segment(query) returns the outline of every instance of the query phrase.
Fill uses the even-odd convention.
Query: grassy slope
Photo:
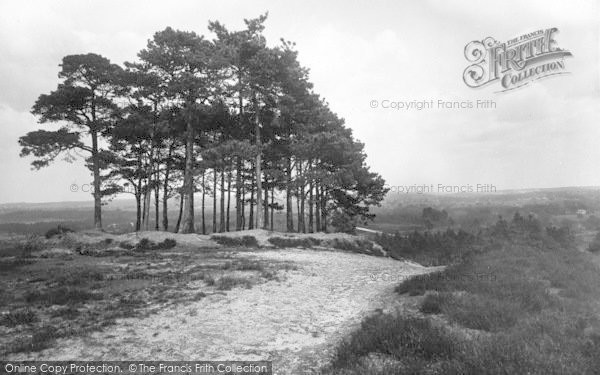
[[[338,347],[337,357],[326,373],[339,374],[597,374],[600,370],[600,328],[598,303],[600,299],[600,271],[589,260],[588,254],[581,253],[564,243],[560,245],[546,235],[525,233],[512,233],[509,239],[486,239],[477,252],[440,273],[415,278],[398,286],[397,293],[414,295],[425,294],[421,307],[422,316],[376,315],[364,321],[362,327]]]

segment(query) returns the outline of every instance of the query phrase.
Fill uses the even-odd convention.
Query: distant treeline
[[[392,257],[398,259],[411,259],[426,265],[436,265],[449,264],[464,259],[466,255],[479,249],[491,239],[504,240],[520,236],[524,236],[531,240],[547,241],[549,239],[561,246],[571,247],[575,239],[572,230],[566,226],[556,226],[552,225],[544,227],[534,214],[523,216],[520,212],[516,212],[510,220],[506,220],[502,216],[498,217],[496,223],[488,227],[481,227],[472,233],[461,229],[457,230],[449,229],[442,231],[426,231],[422,232],[416,231],[405,234],[401,233],[377,235],[375,239],[388,253]]]
[[[484,227],[490,226],[495,224],[499,216],[506,217],[513,215],[516,207],[522,212],[535,215],[538,221],[543,225],[571,226],[580,223],[587,229],[594,230],[600,228],[600,195],[594,189],[586,192],[572,193],[562,192],[558,197],[556,192],[552,201],[546,198],[547,192],[531,193],[526,198],[526,202],[522,202],[524,198],[520,196],[514,197],[512,201],[505,196],[485,202],[478,201],[477,197],[471,197],[470,201],[460,197],[445,196],[436,198],[436,202],[429,202],[418,204],[392,204],[393,199],[387,198],[382,208],[375,210],[377,217],[374,223],[374,228],[390,228],[394,226],[403,227],[417,226],[421,230],[444,229],[449,227],[465,229],[472,232]],[[545,203],[526,203],[535,200],[545,200]]]

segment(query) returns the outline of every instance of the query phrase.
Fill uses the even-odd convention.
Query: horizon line
[[[600,186],[596,185],[585,185],[581,186],[566,186],[544,187],[513,188],[507,189],[499,189],[495,192],[439,192],[419,193],[415,192],[407,193],[398,193],[388,192],[385,196],[394,195],[409,195],[432,196],[452,196],[465,195],[488,196],[501,193],[505,193],[529,191],[554,190],[565,189],[600,189]],[[41,201],[37,202],[31,201],[4,202],[0,202],[0,206],[36,204],[61,204],[94,203],[93,198],[91,195],[89,200],[75,200],[53,201]],[[135,202],[135,198],[115,198],[110,201],[129,201]],[[424,184],[415,184],[418,186]],[[201,193],[196,193],[193,195],[200,194]],[[168,199],[175,199],[174,197]],[[208,197],[207,198],[212,199],[212,197]],[[107,203],[109,206],[110,202]]]

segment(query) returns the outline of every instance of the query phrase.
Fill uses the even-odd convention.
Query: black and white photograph
[[[63,375],[105,374],[422,375],[600,375],[600,0],[309,0],[305,1],[247,0],[0,0],[0,374]]]

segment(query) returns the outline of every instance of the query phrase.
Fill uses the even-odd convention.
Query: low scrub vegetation
[[[425,374],[424,368],[430,367],[430,363],[451,363],[460,356],[463,347],[458,338],[440,327],[435,326],[429,321],[425,319],[411,318],[381,314],[368,318],[362,322],[360,329],[355,332],[339,346],[330,369],[325,373],[346,374]],[[373,353],[380,358],[374,357],[386,364],[382,366],[373,366],[368,359]],[[443,371],[439,373],[449,373]]]
[[[58,329],[53,326],[43,326],[36,329],[30,337],[21,337],[13,343],[9,349],[9,352],[24,352],[39,351],[48,348],[54,340],[64,335],[60,334]]]
[[[133,250],[136,246],[126,241],[121,241],[119,244],[119,248],[123,249],[124,250]]]
[[[9,327],[13,327],[24,324],[29,324],[34,322],[38,320],[37,316],[36,316],[35,312],[30,309],[23,309],[21,310],[13,311],[6,314],[0,315],[0,325]]]
[[[360,238],[347,239],[341,238],[334,238],[333,240],[327,241],[327,245],[337,249],[355,253],[371,255],[380,256],[386,255],[378,249],[372,241]]]
[[[422,303],[420,307],[420,311],[426,314],[440,314],[447,303],[448,303],[449,297],[447,293],[441,293],[435,292],[427,294]]]
[[[599,253],[600,251],[600,232],[598,232],[595,237],[593,241],[590,244],[587,250],[593,253]]]
[[[52,238],[56,236],[61,236],[67,233],[71,233],[75,231],[69,228],[59,224],[56,228],[52,228],[48,230],[45,234],[45,238],[48,239]]]
[[[26,239],[18,243],[18,248],[20,252],[19,256],[23,258],[29,258],[35,252],[41,251],[46,247],[42,239],[36,235],[29,235]]]
[[[228,270],[251,271],[263,271],[266,267],[260,262],[243,258],[234,262],[228,262],[224,263],[221,267],[222,270]]]
[[[318,246],[323,246],[345,251],[363,254],[379,256],[383,256],[385,255],[372,241],[358,237],[349,239],[343,238],[336,238],[324,240],[311,237],[301,237],[297,238],[291,237],[272,237],[267,240],[274,246],[280,248],[312,248]]]
[[[447,264],[458,261],[467,253],[473,250],[477,242],[476,236],[461,230],[456,231],[450,229],[444,232],[415,232],[408,234],[403,234],[397,233],[393,235],[385,234],[377,235],[376,242],[383,247],[391,258],[402,260],[407,259],[412,260],[427,266],[435,266]]]
[[[40,291],[32,291],[26,294],[25,299],[27,303],[32,305],[39,304],[47,306],[73,304],[83,303],[89,300],[96,299],[101,299],[102,295],[78,288],[66,287],[60,287],[52,289]]]
[[[399,294],[424,295],[419,307],[423,318],[406,318],[399,314],[379,314],[370,318],[338,348],[336,359],[325,373],[335,374],[504,374],[596,374],[600,364],[600,320],[595,300],[600,300],[600,273],[585,253],[575,250],[569,230],[552,227],[541,229],[533,217],[524,218],[516,214],[512,221],[500,220],[477,238],[462,234],[468,249],[452,248],[457,252],[446,258],[456,260],[442,271],[409,279],[395,288]],[[432,251],[433,263],[440,260],[438,251]],[[453,238],[458,235],[447,232],[438,238]],[[430,320],[429,315],[440,315],[443,319]]]
[[[171,238],[167,238],[162,241],[157,243],[147,238],[142,238],[132,249],[137,251],[158,250],[165,250],[173,248],[177,245],[176,240]]]
[[[16,258],[18,259],[0,260],[0,272],[6,272],[11,271],[30,264],[32,263],[32,261],[27,259],[22,259]]]
[[[303,237],[299,238],[287,237],[271,237],[267,240],[273,245],[279,248],[298,248],[296,247],[305,248],[312,248],[313,246],[317,246],[321,245],[321,240],[311,237]]]
[[[242,287],[247,289],[251,288],[253,284],[251,280],[247,277],[229,276],[224,276],[215,281],[215,285],[218,290],[230,290],[236,287]]]
[[[253,236],[248,235],[240,236],[230,236],[218,235],[214,235],[209,238],[217,243],[224,246],[239,247],[259,247],[257,239]]]

